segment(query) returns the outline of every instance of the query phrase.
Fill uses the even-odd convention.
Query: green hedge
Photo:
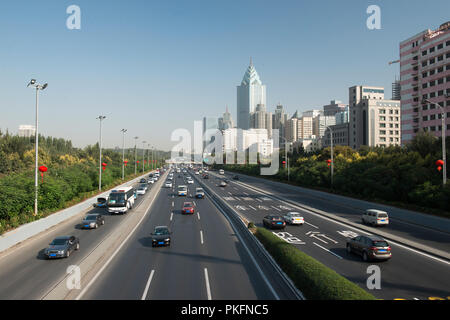
[[[313,258],[307,255],[292,245],[279,238],[271,232],[263,228],[257,228],[256,236],[288,276],[289,276],[296,286],[304,295],[307,299],[316,300],[376,300],[376,298],[355,284]]]

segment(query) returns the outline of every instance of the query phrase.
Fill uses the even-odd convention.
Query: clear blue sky
[[[280,101],[290,113],[322,106],[334,98],[348,103],[348,87],[358,84],[385,86],[387,98],[391,98],[391,83],[399,72],[399,65],[388,66],[387,62],[399,58],[399,42],[428,28],[434,29],[450,19],[450,0],[416,1],[411,0],[279,1],[246,0],[128,1],[73,0],[25,1],[18,0],[0,2],[0,129],[15,132],[20,124],[34,124],[34,91],[25,87],[31,77],[50,84],[40,97],[40,130],[42,134],[69,139],[78,147],[96,143],[98,139],[98,114],[104,114],[104,144],[108,147],[121,146],[121,128],[128,128],[127,145],[133,144],[132,136],[139,136],[160,148],[170,149],[170,133],[177,128],[193,129],[193,120],[200,120],[204,116],[219,116],[228,105],[236,121],[236,87],[241,81],[251,56],[263,83],[267,85],[267,107],[271,112]],[[81,7],[81,30],[67,30],[66,25],[66,9],[71,3]],[[382,30],[366,29],[367,7],[373,3],[381,7]]]

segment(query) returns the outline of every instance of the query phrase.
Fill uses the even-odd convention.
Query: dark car
[[[209,175],[208,174],[204,174],[203,177],[203,179],[209,179]]]
[[[239,180],[239,176],[238,175],[234,175],[233,178],[233,180]]]
[[[93,207],[102,208],[106,208],[107,206],[107,199],[102,197],[98,197],[100,198],[97,198],[97,202],[93,204]]]
[[[263,218],[263,225],[271,229],[283,229],[286,227],[286,223],[283,217],[278,215],[268,215]]]
[[[158,246],[170,246],[171,240],[171,233],[167,226],[158,226],[154,228],[154,232],[152,234],[151,232],[152,240],[152,245],[153,247]]]
[[[100,225],[104,225],[105,223],[104,217],[100,214],[88,214],[82,221],[81,226],[82,228],[91,229],[97,229]]]
[[[143,184],[147,184],[148,182],[145,178],[141,178],[143,179],[140,179],[139,183]]]
[[[224,179],[219,183],[220,188],[221,187],[226,187],[228,183],[228,181]]]
[[[48,248],[45,249],[44,254],[48,259],[57,258],[69,257],[70,253],[71,253],[75,250],[79,250],[79,239],[74,236],[61,236],[56,238],[50,243]]]
[[[348,253],[355,253],[361,255],[363,261],[376,260],[387,260],[391,258],[391,248],[387,241],[381,237],[372,235],[368,236],[361,235],[351,239],[347,240],[346,248]]]

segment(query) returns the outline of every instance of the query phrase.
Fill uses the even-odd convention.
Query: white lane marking
[[[257,209],[250,205],[249,206],[249,207],[256,211]]]
[[[204,268],[204,272],[206,285],[207,294],[208,300],[212,300],[210,286],[208,274],[207,268]]]
[[[201,244],[204,244],[203,237],[203,233],[201,229],[200,232],[200,236]]]
[[[200,220],[200,216],[199,212],[197,212],[198,220]]]
[[[320,228],[312,224],[305,221],[304,223],[309,225],[317,229],[318,229]]]
[[[248,196],[250,195],[246,192],[243,192],[243,194],[247,195]]]
[[[318,244],[314,242],[313,243],[313,244],[328,252],[337,257],[340,259],[344,259],[342,257],[332,252],[326,248],[325,248]]]
[[[328,221],[354,230],[366,235],[372,235],[367,231],[356,227],[330,218],[320,214],[318,214],[305,208],[299,206],[286,201],[279,195],[278,198],[268,195],[269,192],[264,192],[260,191],[261,189],[251,186],[253,187],[246,186],[245,184],[241,183],[242,186],[248,189],[263,195],[266,195],[270,197],[274,200],[278,200],[283,202],[296,208],[304,211],[310,214],[312,214],[320,218]],[[390,243],[398,246],[404,249],[408,250],[426,257],[440,262],[445,264],[450,265],[450,262],[447,261],[440,258],[435,257],[431,255],[401,244],[393,240],[389,240]]]
[[[415,300],[419,300],[419,299],[414,297],[413,299]]]
[[[271,207],[278,211],[282,211],[276,207],[272,206]]]
[[[193,202],[194,206],[196,206],[196,202],[195,201]]]
[[[141,300],[145,300],[150,286],[150,284],[152,280],[155,270],[152,270],[151,272],[148,280],[143,294]]]
[[[257,198],[254,199],[259,202],[263,202],[261,199]]]
[[[174,207],[174,201],[172,201],[172,207]]]
[[[157,198],[158,194],[156,194],[155,198],[153,198],[151,202],[147,208],[144,214],[136,225],[131,231],[125,239],[120,245],[113,253],[110,257],[102,267],[86,286],[84,288],[76,298],[75,300],[80,300],[90,287],[96,280],[100,275],[106,268],[129,239],[141,224],[149,212],[151,207],[152,206],[155,199]]]
[[[171,212],[170,221],[172,221],[173,217],[173,212]]]
[[[234,195],[230,192],[227,193],[232,196]]]

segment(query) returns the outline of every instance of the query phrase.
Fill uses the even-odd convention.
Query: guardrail
[[[249,230],[247,226],[243,221],[240,215],[209,187],[201,181],[201,179],[193,175],[195,180],[201,185],[212,201],[224,215],[232,227],[235,231],[241,242],[248,250],[253,260],[261,272],[263,277],[266,281],[271,289],[277,300],[306,300],[301,291],[294,285],[292,281],[282,270],[260,242]],[[270,279],[266,276],[266,275],[270,275]]]

